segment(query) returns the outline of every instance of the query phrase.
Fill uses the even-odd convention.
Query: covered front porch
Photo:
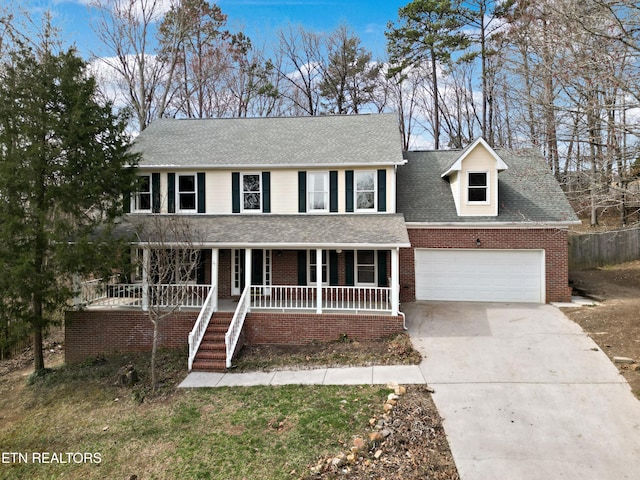
[[[399,248],[410,246],[402,215],[386,214],[382,215],[252,216],[194,216],[188,218],[195,236],[203,239],[191,242],[187,247],[178,241],[155,244],[153,239],[133,244],[134,255],[142,260],[138,274],[83,282],[77,304],[87,309],[137,309],[143,311],[154,309],[195,310],[200,312],[189,336],[189,370],[193,367],[196,355],[205,356],[201,350],[209,347],[209,336],[222,343],[228,368],[234,355],[241,345],[244,322],[250,312],[269,312],[275,315],[315,315],[314,328],[322,328],[322,316],[371,315],[381,318],[399,316]],[[184,255],[159,255],[159,248],[176,250],[188,248],[192,253],[186,256],[198,265],[192,269],[185,268],[178,259],[167,283],[149,273],[156,258],[184,258]],[[233,312],[223,326],[218,326],[213,336],[210,323],[216,312]],[[207,352],[211,359],[219,354]],[[303,325],[295,328],[312,329]]]

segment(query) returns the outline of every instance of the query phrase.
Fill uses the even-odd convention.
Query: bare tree
[[[156,385],[156,361],[157,351],[161,341],[160,334],[161,325],[169,317],[175,314],[197,291],[193,289],[197,279],[197,271],[202,261],[200,249],[203,237],[201,232],[194,226],[191,218],[182,216],[152,215],[135,219],[137,246],[133,256],[135,268],[144,285],[148,285],[147,292],[143,291],[143,307],[147,308],[148,317],[153,326],[153,336],[151,360],[151,380],[154,392]]]
[[[324,61],[322,35],[306,30],[301,26],[295,27],[290,25],[285,29],[281,30],[278,34],[277,60],[273,63],[282,81],[280,94],[292,104],[292,114],[317,115],[320,111],[320,94],[319,85],[322,79]]]

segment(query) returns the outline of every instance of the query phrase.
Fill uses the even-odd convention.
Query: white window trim
[[[311,281],[311,265],[312,261],[315,262],[316,258],[316,250],[307,250],[307,284],[311,286],[316,285],[316,281]],[[325,258],[325,262],[327,262],[322,264],[324,265],[326,264],[326,281],[322,281],[322,285],[329,285],[330,273],[330,268],[329,251],[323,249],[322,254]],[[317,265],[316,267],[316,273],[318,270]],[[322,274],[321,270],[319,274]]]
[[[354,282],[356,286],[377,286],[378,272],[377,250],[356,250],[355,254],[354,265]],[[360,265],[359,260],[359,256],[358,254],[362,251],[372,251],[373,253],[374,279],[373,283],[359,282],[358,269]],[[369,264],[363,264],[362,265],[371,265]]]
[[[262,176],[261,172],[244,172],[240,174],[240,209],[241,213],[262,213],[263,209],[263,189]],[[245,209],[244,204],[244,176],[257,176],[259,183],[259,209]]]
[[[378,191],[377,178],[377,174],[376,170],[355,170],[354,173],[354,183],[353,187],[354,195],[354,211],[362,213],[371,212],[377,212],[378,205],[377,204]],[[371,173],[373,176],[374,185],[373,190],[373,208],[358,208],[358,193],[359,193],[357,180],[358,174],[362,174],[365,173]]]
[[[175,174],[175,209],[177,213],[193,213],[197,212],[198,206],[198,176],[196,172],[180,172]],[[180,209],[180,176],[194,176],[194,196],[195,200],[193,209]],[[192,193],[190,192],[183,192],[186,193]]]
[[[136,191],[131,199],[131,207],[130,209],[132,213],[151,213],[153,208],[153,189],[152,174],[143,174],[138,177],[148,177],[149,181],[149,193],[148,191],[150,197],[149,202],[149,209],[143,209],[137,208],[139,195],[142,192]]]
[[[316,213],[321,212],[329,212],[330,194],[330,180],[328,171],[312,171],[307,173],[307,196],[308,212]],[[311,177],[315,175],[322,175],[326,180],[326,191],[322,192],[326,194],[326,199],[325,208],[319,209],[313,208],[313,204],[311,200],[312,196],[312,193],[319,193],[316,191],[311,189],[312,182]]]
[[[466,172],[466,189],[465,193],[466,197],[465,199],[467,205],[490,205],[490,181],[491,183],[490,173],[488,170],[478,171],[470,170]],[[469,188],[485,188],[486,192],[485,201],[475,201],[469,200]],[[478,173],[484,173],[486,180],[486,187],[474,186],[470,186],[469,181],[470,174],[475,174]]]

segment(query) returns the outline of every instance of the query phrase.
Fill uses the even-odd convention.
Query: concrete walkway
[[[383,366],[336,368],[328,368],[304,370],[286,370],[271,372],[228,373],[215,373],[193,372],[178,386],[182,388],[246,386],[295,384],[302,385],[360,385],[364,384],[383,385],[393,381],[399,384],[422,384],[426,383],[422,370],[417,364],[408,366]]]
[[[413,345],[427,357],[419,367],[435,392],[433,398],[440,413],[453,455],[462,480],[485,480],[504,479],[535,480],[640,479],[640,403],[633,395],[627,383],[607,357],[586,334],[555,307],[547,305],[432,303],[404,305]]]

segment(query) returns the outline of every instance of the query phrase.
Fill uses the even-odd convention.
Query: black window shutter
[[[329,208],[330,212],[338,212],[338,171],[330,171],[329,174],[330,187],[329,188]]]
[[[152,213],[160,213],[160,173],[152,173],[151,178],[151,185],[152,207]]]
[[[167,204],[169,213],[175,213],[175,173],[167,173],[168,187],[168,199]]]
[[[347,286],[351,286],[355,285],[354,252],[353,250],[349,250],[344,252],[345,258],[345,282]]]
[[[307,250],[298,250],[298,285],[307,285]]]
[[[204,250],[200,250],[198,256],[198,261],[196,273],[196,283],[199,285],[205,285],[205,278],[206,274],[205,267],[206,263],[205,259],[205,255],[206,251]]]
[[[345,173],[345,187],[346,203],[345,207],[347,212],[354,212],[354,170],[346,170]]]
[[[240,172],[232,172],[232,213],[240,213]]]
[[[130,213],[131,211],[131,192],[127,190],[123,192],[123,213]]]
[[[307,187],[306,171],[298,171],[298,177],[299,209],[299,213],[303,213],[306,212],[306,185]]]
[[[381,169],[377,171],[377,181],[378,193],[377,191],[378,199],[378,212],[386,212],[386,170]]]
[[[387,274],[387,251],[381,250],[377,252],[378,262],[378,287],[388,287]]]
[[[265,213],[271,213],[270,204],[270,172],[262,172],[262,197],[263,207],[262,211]]]
[[[329,251],[329,282],[331,286],[337,286],[339,281],[338,278],[338,253],[334,250]]]
[[[206,181],[204,172],[197,172],[197,213],[206,213]]]

